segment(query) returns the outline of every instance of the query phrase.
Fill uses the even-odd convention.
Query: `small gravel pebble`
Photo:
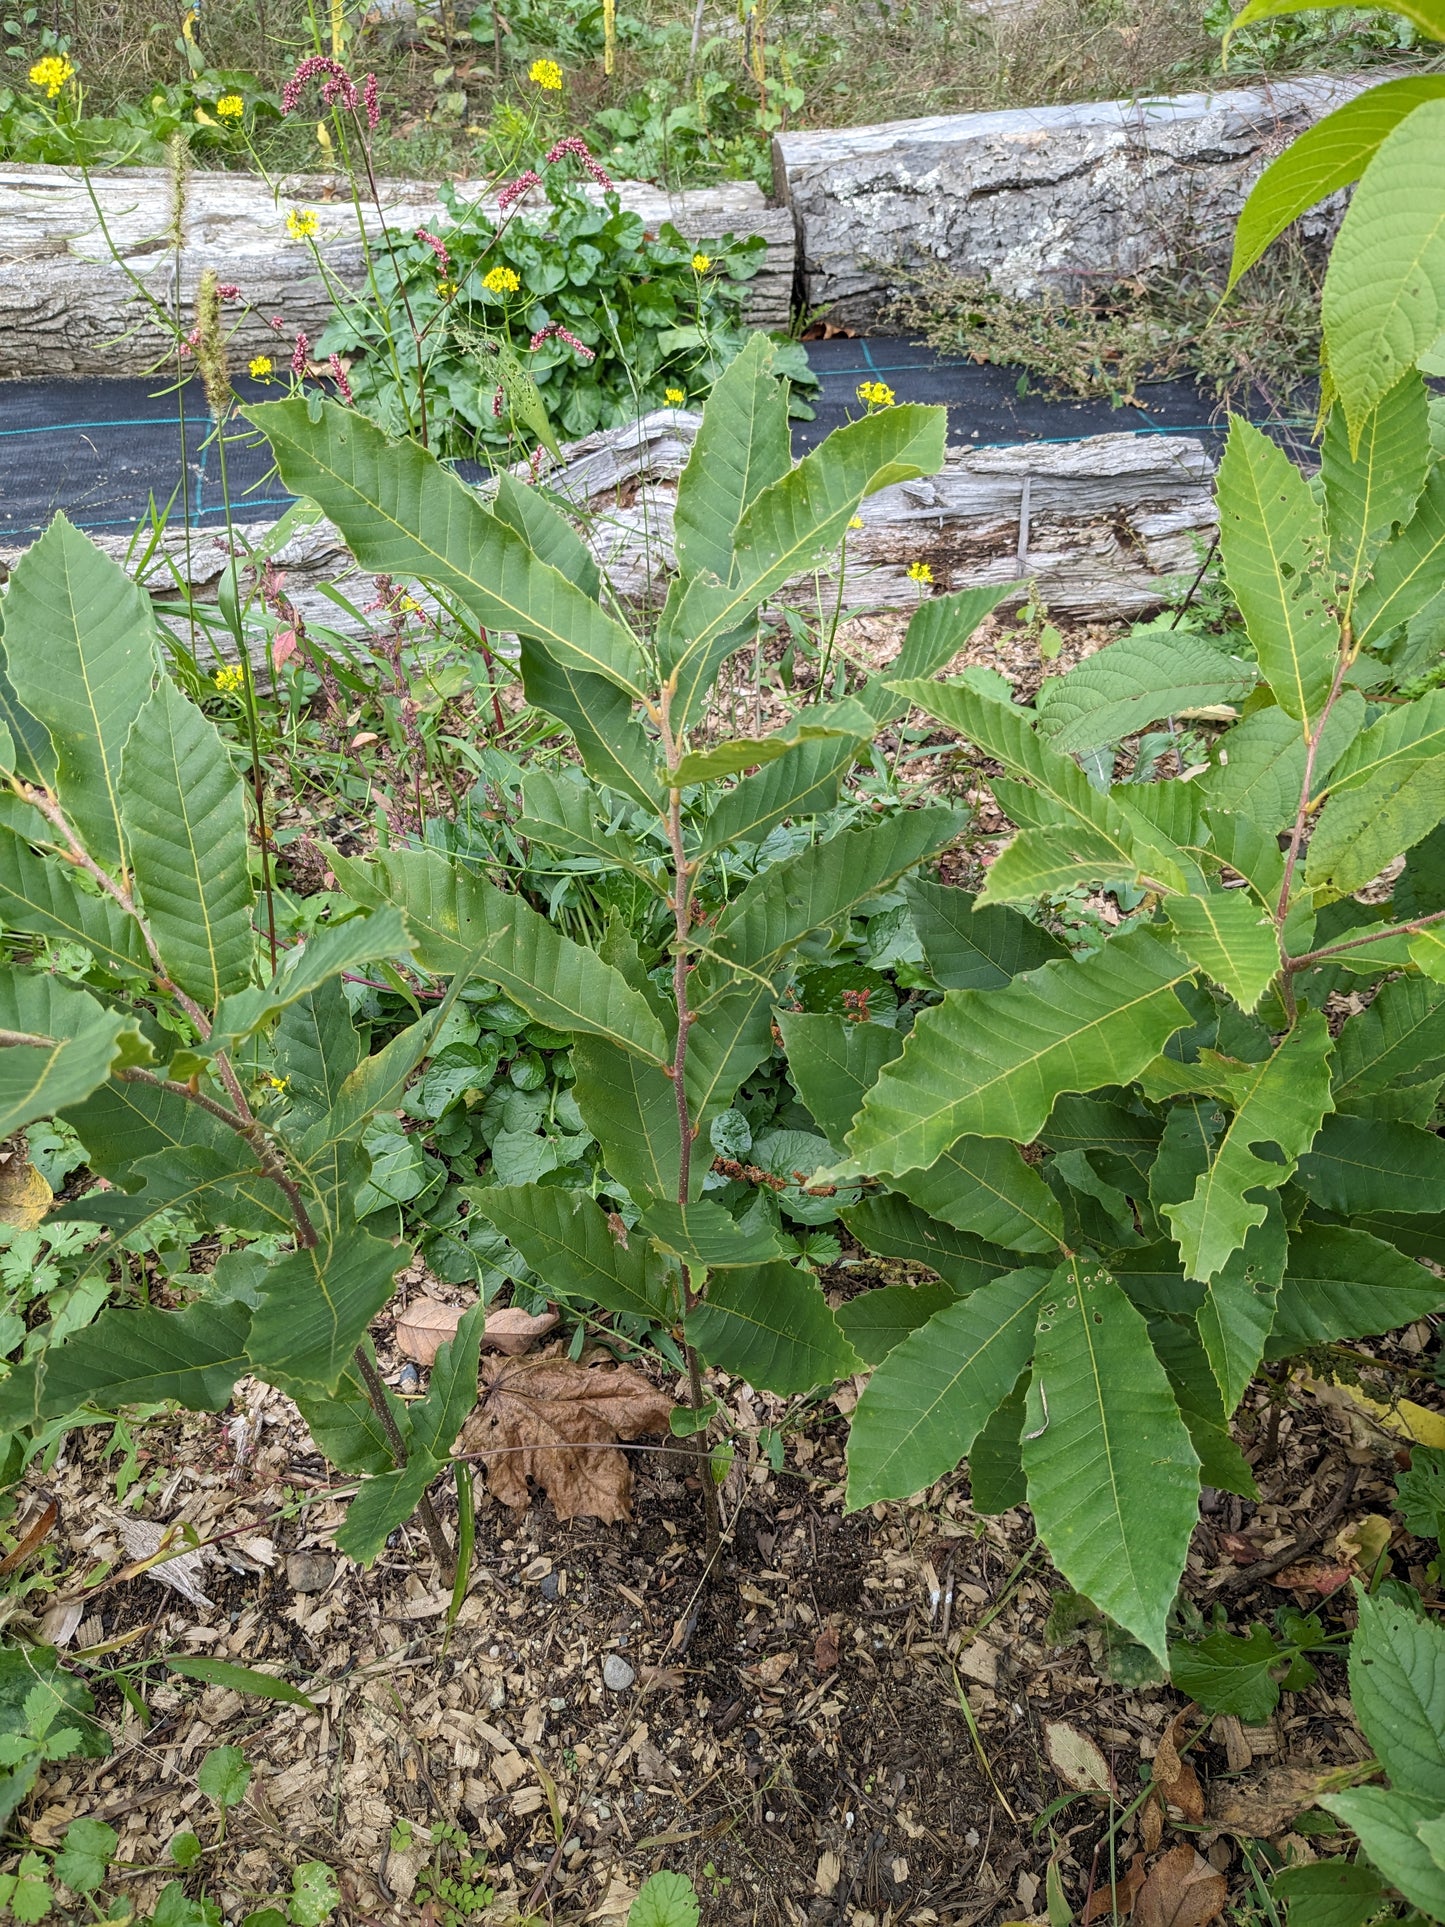
[[[298,1593],[311,1594],[322,1592],[330,1584],[336,1569],[336,1560],[328,1555],[313,1552],[302,1552],[289,1555],[286,1561],[286,1576],[288,1584]]]
[[[543,1598],[550,1601],[557,1600],[559,1588],[558,1576],[554,1573],[549,1573],[542,1579],[540,1589]]]
[[[603,1665],[603,1683],[609,1690],[620,1693],[625,1691],[633,1685],[636,1677],[634,1668],[618,1654],[612,1653],[605,1657]]]

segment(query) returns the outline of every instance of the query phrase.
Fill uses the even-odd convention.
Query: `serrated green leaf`
[[[516,896],[453,864],[436,851],[400,850],[380,853],[364,861],[333,856],[333,866],[346,891],[362,904],[397,904],[405,916],[419,962],[427,969],[446,975],[463,972],[492,980],[537,1021],[563,1031],[594,1033],[657,1064],[669,1060],[663,1030],[644,997],[590,950],[557,933],[550,922]]]
[[[991,1415],[972,1446],[968,1462],[971,1508],[980,1515],[996,1516],[1027,1503],[1027,1483],[1022,1462],[1021,1439],[1025,1416],[1025,1403],[1028,1373],[1023,1374],[1008,1398]]]
[[[1219,1385],[1197,1330],[1189,1319],[1165,1316],[1149,1318],[1150,1340],[1168,1377],[1200,1464],[1203,1484],[1253,1500],[1259,1495],[1247,1460],[1232,1437]],[[1124,1277],[1117,1280],[1136,1304]]]
[[[770,1224],[743,1225],[718,1204],[705,1199],[683,1206],[666,1200],[650,1202],[639,1219],[640,1228],[666,1250],[692,1266],[704,1269],[755,1266],[788,1256],[788,1249]]]
[[[1283,1669],[1282,1650],[1264,1625],[1255,1623],[1246,1635],[1237,1636],[1219,1628],[1197,1642],[1171,1644],[1168,1655],[1172,1679],[1177,1690],[1193,1699],[1207,1711],[1225,1713],[1258,1725],[1268,1719],[1279,1702],[1279,1674]]]
[[[682,1874],[664,1871],[653,1875],[644,1882],[628,1913],[627,1927],[698,1927],[699,1905],[691,1880]]]
[[[1216,765],[1193,782],[1209,809],[1209,820],[1216,823],[1223,813],[1240,813],[1270,837],[1293,823],[1298,810],[1304,776],[1307,748],[1297,721],[1276,705],[1250,714],[1219,740]],[[1321,785],[1365,723],[1365,702],[1359,691],[1346,689],[1335,703],[1325,725],[1311,775]]]
[[[1327,1118],[1312,1149],[1299,1162],[1298,1181],[1313,1201],[1348,1218],[1371,1212],[1434,1212],[1445,1187],[1445,1141],[1431,1132],[1405,1123],[1341,1114]]]
[[[699,827],[699,856],[703,856],[734,843],[757,844],[784,819],[808,816],[834,807],[844,777],[869,736],[838,734],[801,741],[776,760],[746,777],[721,797],[713,811]]]
[[[711,1118],[729,1107],[741,1083],[771,1054],[773,990],[768,980],[749,979],[716,997],[705,1011],[696,1015],[690,1029],[684,1080],[689,1109],[699,1143],[706,1145]]]
[[[1360,433],[1371,409],[1436,341],[1445,317],[1445,230],[1438,211],[1445,205],[1445,99],[1422,101],[1385,136],[1353,195],[1331,253],[1322,298],[1324,337],[1331,379],[1343,403],[1353,436]]]
[[[936,1272],[959,1295],[967,1294],[1002,1273],[1018,1268],[1015,1254],[933,1218],[902,1195],[890,1192],[869,1195],[839,1214],[853,1236],[868,1252],[921,1264]]]
[[[539,644],[559,667],[603,678],[635,698],[647,693],[648,676],[636,639],[567,576],[535,555],[526,537],[491,513],[465,484],[414,441],[392,442],[361,414],[331,402],[322,403],[319,423],[313,421],[306,401],[296,400],[256,405],[243,412],[268,439],[286,487],[318,504],[340,529],[357,560],[369,571],[422,580],[459,597],[483,626],[514,632]]]
[[[1231,1417],[1256,1373],[1275,1319],[1276,1299],[1285,1272],[1288,1233],[1277,1197],[1270,1197],[1264,1219],[1252,1227],[1209,1282],[1203,1303],[1196,1314],[1197,1330],[1220,1394],[1224,1419]]]
[[[395,1274],[411,1257],[409,1246],[378,1238],[357,1225],[338,1223],[333,1233],[313,1247],[301,1247],[270,1263],[259,1284],[260,1305],[253,1317],[246,1347],[251,1369],[265,1381],[290,1394],[333,1391],[348,1368],[370,1322],[391,1296]]]
[[[1060,676],[1047,679],[1036,701],[1039,728],[1058,753],[1077,753],[1117,742],[1146,728],[1151,723],[1189,709],[1241,702],[1257,681],[1257,670],[1184,630],[1146,627],[1122,637]]]
[[[714,385],[703,409],[703,420],[679,481],[674,520],[674,544],[679,568],[685,577],[709,572],[721,582],[728,580],[732,565],[734,536],[740,519],[759,493],[787,475],[792,465],[786,393],[773,371],[774,348],[766,336],[754,333]]]
[[[873,1374],[853,1414],[848,1446],[848,1507],[852,1509],[884,1499],[906,1498],[950,1471],[965,1457],[991,1414],[1007,1398],[1033,1352],[1036,1317],[1053,1275],[1039,1267],[1010,1272],[947,1306],[891,1350]]]
[[[1199,1462],[1144,1320],[1102,1265],[1071,1258],[1053,1274],[1040,1305],[1023,1448],[1030,1506],[1049,1553],[1067,1580],[1163,1661],[1166,1653],[1165,1630],[1198,1512]]]
[[[1321,510],[1302,474],[1274,442],[1240,417],[1233,418],[1216,485],[1220,522],[1220,549],[1225,575],[1258,655],[1260,668],[1279,705],[1300,723],[1302,735],[1313,730],[1325,707],[1337,666],[1340,644],[1339,629],[1329,610],[1320,566],[1326,550]]]
[[[856,1023],[832,1014],[779,1011],[776,1018],[788,1057],[790,1077],[802,1101],[839,1155],[865,1095],[885,1065],[901,1052],[904,1040],[893,1028],[877,1023]]]
[[[600,1038],[578,1035],[571,1049],[575,1079],[572,1090],[585,1124],[599,1142],[607,1172],[637,1200],[649,1197],[676,1198],[678,1184],[680,1127],[674,1083],[658,1068]],[[694,1192],[705,1174],[705,1158],[693,1156]]]
[[[1445,986],[1417,977],[1403,976],[1385,984],[1365,1009],[1348,1017],[1335,1042],[1333,1074],[1336,1108],[1344,1108],[1360,1098],[1429,1080],[1445,1069]]]
[[[626,1246],[619,1242],[601,1208],[582,1192],[534,1184],[508,1187],[493,1186],[475,1194],[474,1209],[500,1230],[551,1288],[616,1311],[669,1323],[674,1315],[670,1289],[664,1285],[660,1267],[649,1263],[646,1237],[630,1238]]]
[[[797,712],[783,728],[765,737],[745,737],[721,741],[713,747],[684,754],[673,773],[673,782],[680,788],[753,769],[777,761],[804,743],[844,738],[855,746],[872,736],[872,719],[864,709],[850,698],[823,708],[809,708]]]
[[[1293,1914],[1297,1903],[1300,1910],[1295,1916],[1296,1927],[1361,1927],[1381,1913],[1389,1896],[1387,1887],[1368,1863],[1334,1858],[1283,1868],[1271,1880],[1271,1893],[1288,1901]]]
[[[87,992],[53,976],[25,973],[13,967],[0,975],[0,1035],[41,1039],[45,1042],[0,1044],[0,1143],[30,1123],[86,1099],[108,1080],[113,1070],[146,1062],[152,1054],[133,1016],[109,1008]]]
[[[1187,886],[1176,854],[1148,819],[1118,800],[1095,789],[1076,763],[1052,749],[1030,725],[1026,713],[1015,706],[993,701],[962,683],[890,682],[899,695],[937,718],[1005,765],[1007,771],[1057,813],[1057,821],[1080,834],[1091,832],[1105,839],[1119,859],[1119,875],[1137,876],[1145,871],[1166,888],[1181,890]]]
[[[272,1041],[277,1073],[285,1077],[287,1099],[296,1120],[305,1126],[332,1110],[338,1101],[344,1081],[362,1062],[363,1046],[339,981],[331,978],[283,1011]]]
[[[55,784],[64,810],[92,856],[113,868],[122,862],[125,844],[119,795],[122,752],[133,722],[149,696],[159,667],[154,620],[147,595],[113,562],[59,514],[15,566],[5,600],[5,662],[16,699],[47,730],[55,753]]]
[[[876,1366],[912,1332],[930,1321],[936,1313],[955,1302],[959,1295],[949,1284],[939,1282],[914,1285],[904,1284],[876,1287],[847,1300],[834,1313],[845,1335],[865,1365]]]
[[[1241,1064],[1205,1052],[1195,1070],[1194,1082],[1178,1081],[1181,1089],[1208,1089],[1234,1112],[1188,1198],[1162,1206],[1180,1247],[1187,1276],[1207,1283],[1243,1244],[1250,1229],[1263,1223],[1269,1206],[1260,1193],[1275,1190],[1293,1174],[1298,1159],[1309,1149],[1330,1106],[1329,1031],[1322,1015],[1307,1011],[1271,1056],[1258,1064]],[[1260,1156],[1254,1145],[1277,1148],[1283,1157],[1278,1161]],[[1172,1067],[1160,1066],[1161,1079],[1171,1080]]]
[[[861,1363],[838,1325],[814,1276],[783,1261],[754,1268],[724,1271],[710,1278],[706,1300],[686,1316],[687,1338],[710,1363],[741,1378],[754,1387],[787,1396],[847,1377],[859,1369]]]
[[[1445,586],[1445,470],[1438,466],[1433,471],[1411,519],[1377,552],[1369,579],[1362,585],[1354,609],[1355,642],[1364,649],[1378,645],[1393,629],[1410,622],[1436,600]]]
[[[955,1141],[927,1168],[905,1172],[894,1180],[898,1189],[929,1216],[993,1245],[1028,1253],[1051,1252],[1064,1240],[1064,1220],[1057,1200],[1034,1167],[1027,1163],[1013,1143],[997,1138],[966,1136]]]
[[[1295,219],[1332,193],[1354,184],[1372,161],[1385,137],[1422,101],[1445,95],[1445,76],[1423,74],[1390,81],[1365,91],[1295,137],[1283,153],[1271,162],[1252,187],[1237,224],[1229,280],[1229,289]],[[1259,0],[1257,19],[1276,9],[1270,0]],[[1244,21],[1241,13],[1233,27]]]
[[[1365,1230],[1306,1222],[1290,1233],[1287,1262],[1267,1351],[1270,1356],[1288,1356],[1314,1345],[1397,1330],[1437,1311],[1445,1301],[1445,1285],[1423,1266]]]
[[[974,587],[948,595],[932,596],[921,602],[911,617],[899,655],[886,669],[870,677],[856,698],[871,712],[879,728],[906,715],[909,705],[908,697],[898,695],[892,686],[896,681],[931,678],[947,666],[966,645],[983,620],[1001,603],[1025,587],[1020,583]]]
[[[595,602],[601,592],[601,573],[593,553],[565,515],[548,500],[540,487],[523,483],[504,468],[496,477],[496,491],[492,503],[493,515],[522,534],[542,561],[558,570]]]
[[[554,660],[541,645],[524,636],[521,640],[519,663],[526,700],[562,723],[571,733],[584,766],[594,779],[660,815],[663,805],[664,790],[652,744],[634,715],[630,697],[601,676],[588,674]]]
[[[944,847],[960,832],[964,819],[950,808],[906,810],[854,830],[838,833],[765,870],[717,916],[709,947],[723,963],[738,963],[769,976],[805,936],[832,925]],[[705,988],[731,974],[711,959],[701,973]]]
[[[298,1395],[295,1401],[316,1447],[333,1466],[346,1473],[383,1474],[396,1467],[391,1441],[375,1410],[366,1385],[354,1359],[340,1377],[334,1392]],[[408,1405],[384,1386],[387,1408],[404,1439],[409,1428]],[[368,1341],[362,1341],[371,1364],[376,1363]]]
[[[85,891],[73,873],[68,874],[53,860],[34,852],[15,832],[0,827],[0,923],[10,929],[84,945],[103,966],[124,975],[150,972],[137,921],[122,912],[109,898]]]
[[[1445,1631],[1393,1598],[1373,1596],[1361,1590],[1357,1596],[1358,1624],[1350,1649],[1349,1682],[1355,1716],[1396,1791],[1429,1798],[1438,1810],[1445,1801]]]
[[[786,475],[762,490],[743,513],[734,532],[731,569],[725,580],[710,574],[695,576],[669,596],[660,621],[657,642],[664,672],[673,690],[671,725],[679,733],[698,721],[721,662],[744,637],[757,608],[790,577],[815,566],[838,544],[861,500],[878,489],[937,470],[943,465],[946,415],[936,408],[903,404],[839,428]]]
[[[559,854],[590,858],[605,869],[623,868],[651,883],[654,875],[638,859],[637,847],[626,834],[603,827],[598,815],[598,798],[590,785],[544,770],[530,770],[522,780],[522,816],[514,822],[515,833]],[[653,883],[660,893],[664,886]]]
[[[1378,1788],[1364,1788],[1323,1796],[1318,1803],[1352,1828],[1369,1860],[1391,1884],[1432,1919],[1445,1918],[1445,1874],[1420,1836],[1420,1828],[1439,1816],[1439,1799]]]
[[[127,1239],[133,1239],[163,1212],[186,1212],[202,1225],[219,1226],[255,1234],[289,1235],[294,1230],[294,1218],[282,1190],[263,1177],[257,1154],[237,1135],[227,1131],[219,1144],[195,1143],[169,1149],[135,1160],[127,1175],[141,1184],[134,1190],[89,1191],[52,1214],[52,1221],[74,1220],[102,1225]],[[113,1254],[102,1248],[82,1261],[82,1276],[109,1263]]]
[[[978,902],[984,907],[1012,904],[1032,904],[1041,899],[1121,885],[1136,887],[1147,881],[1141,863],[1121,861],[1116,845],[1106,834],[1077,825],[1042,830],[1026,828],[1014,835],[989,868]],[[1010,799],[999,798],[1000,807],[1008,808]]]
[[[1164,908],[1175,946],[1208,977],[1226,991],[1245,1012],[1254,1012],[1281,965],[1277,931],[1271,919],[1247,890],[1216,891],[1206,897],[1173,897]]]
[[[861,1168],[888,1173],[926,1168],[961,1134],[1011,1138],[1018,1144],[1034,1140],[1061,1093],[1128,1083],[1187,1019],[1173,988],[1188,976],[1188,967],[1145,926],[1109,941],[1094,957],[1048,963],[999,991],[948,991],[940,1005],[920,1013],[900,1059],[885,1068],[867,1098],[848,1145]]]
[[[401,959],[410,951],[409,939],[401,913],[391,906],[333,925],[319,927],[301,944],[284,953],[273,980],[263,988],[248,989],[226,997],[219,1006],[208,1047],[211,1051],[228,1050],[285,1010],[307,998],[345,970],[355,969],[379,959]]]
[[[1396,384],[1370,413],[1356,450],[1352,450],[1342,410],[1332,409],[1323,441],[1321,472],[1330,564],[1342,584],[1345,611],[1352,611],[1357,594],[1369,580],[1371,563],[1395,527],[1409,521],[1426,481],[1430,463],[1427,391],[1418,373]],[[1445,97],[1444,78],[1432,90]]]
[[[1069,954],[1064,944],[1017,912],[1000,906],[978,908],[978,899],[970,892],[914,877],[903,886],[932,976],[943,989],[1001,989],[1015,976]]]
[[[164,677],[135,719],[121,765],[119,796],[122,821],[146,919],[172,979],[211,1012],[225,995],[245,988],[251,977],[254,947],[247,827],[242,785],[216,728]]]
[[[114,1411],[125,1405],[174,1399],[194,1411],[219,1411],[228,1403],[237,1379],[248,1369],[246,1343],[251,1311],[236,1302],[219,1305],[201,1301],[178,1312],[114,1307],[102,1312],[95,1323],[19,1366],[0,1389],[0,1421],[9,1431],[91,1405]]]

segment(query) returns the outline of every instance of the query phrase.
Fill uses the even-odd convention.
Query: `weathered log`
[[[189,327],[199,275],[206,266],[239,285],[249,308],[232,339],[233,361],[278,352],[270,317],[283,316],[289,336],[302,329],[315,341],[334,308],[308,245],[288,239],[284,220],[293,207],[315,209],[319,219],[318,246],[328,269],[349,288],[360,288],[366,276],[362,232],[379,241],[376,210],[363,203],[359,219],[345,181],[310,175],[281,181],[275,191],[243,172],[195,174],[186,182],[180,254],[172,244],[172,187],[165,169],[119,169],[92,177],[93,199],[78,174],[56,166],[0,165],[0,378],[52,374],[113,374],[125,367],[145,368],[172,345],[130,276],[168,313]],[[745,319],[763,329],[787,326],[793,287],[794,236],[788,212],[767,207],[757,186],[747,182],[671,195],[647,183],[618,183],[622,203],[651,226],[670,220],[689,241],[761,234],[768,244],[764,265],[748,286]],[[380,184],[387,224],[406,232],[446,220],[434,183],[390,181]],[[456,190],[462,202],[495,216],[495,200],[487,182],[461,182]],[[530,213],[546,208],[535,189],[522,206]]]
[[[1024,298],[1049,288],[1073,298],[1090,286],[1151,270],[1227,262],[1237,213],[1258,173],[1296,135],[1380,77],[1310,76],[1260,87],[1160,98],[1061,105],[919,119],[831,132],[791,132],[774,137],[775,192],[797,222],[801,295],[835,322],[862,328],[875,322],[898,287],[899,274],[938,267],[960,276],[987,277],[1001,290]],[[1306,238],[1332,235],[1345,201],[1337,194],[1301,222]]]
[[[1209,455],[1197,439],[1159,434],[1110,434],[1072,443],[952,449],[939,475],[886,488],[862,504],[862,529],[849,537],[844,600],[850,609],[911,608],[929,591],[908,573],[914,563],[928,564],[934,594],[976,585],[1026,582],[1056,617],[1077,620],[1132,618],[1157,610],[1180,579],[1192,573],[1216,528]],[[695,411],[665,410],[567,446],[563,465],[542,472],[543,484],[571,506],[620,597],[639,604],[660,600],[669,568],[676,484],[701,420]],[[361,575],[334,527],[322,522],[296,533],[273,556],[289,595],[310,624],[343,630],[354,628],[319,587]],[[142,578],[162,605],[175,598],[175,572],[204,600],[213,599],[229,560],[222,535],[171,528],[145,565]],[[838,592],[835,557],[820,572],[785,586],[778,599],[828,608]],[[264,541],[269,525],[242,525],[242,548]],[[99,546],[126,561],[127,538],[102,536]],[[13,563],[20,551],[0,549],[0,561]]]

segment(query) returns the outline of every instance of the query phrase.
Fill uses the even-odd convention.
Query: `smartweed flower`
[[[588,347],[562,325],[554,322],[534,333],[529,344],[530,351],[535,353],[549,338],[557,338],[571,348],[585,360],[589,362],[595,359],[595,351]]]
[[[329,356],[329,367],[340,398],[345,406],[354,406],[354,397],[345,368],[338,353],[332,352]]]
[[[310,344],[308,335],[303,331],[298,331],[290,367],[294,375],[303,376],[306,372]]]
[[[50,100],[56,99],[65,85],[74,78],[75,68],[66,56],[52,54],[42,58],[30,68],[28,77],[31,84],[44,90]]]
[[[521,198],[530,189],[540,186],[540,176],[533,170],[529,169],[512,181],[504,185],[497,195],[498,216],[505,215],[514,202]]]
[[[545,165],[554,165],[569,156],[578,160],[595,181],[606,190],[611,190],[613,186],[611,178],[595,159],[584,141],[575,136],[566,136],[554,143],[545,156]]]
[[[319,231],[319,218],[315,210],[305,210],[293,209],[288,216],[286,222],[286,231],[293,240],[301,241],[315,237]]]
[[[415,230],[415,239],[429,247],[437,260],[439,272],[445,274],[449,268],[449,252],[439,237],[429,231],[422,225]]]
[[[563,85],[563,77],[561,67],[553,59],[539,58],[532,63],[529,69],[529,79],[544,91],[561,92]]]

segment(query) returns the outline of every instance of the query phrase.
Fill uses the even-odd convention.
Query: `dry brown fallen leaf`
[[[24,1230],[36,1229],[53,1203],[53,1192],[47,1181],[30,1162],[24,1139],[18,1136],[0,1147],[0,1222]]]
[[[1225,1877],[1189,1844],[1180,1844],[1156,1861],[1136,1893],[1133,1910],[1134,1927],[1204,1927],[1223,1912],[1229,1887]]]
[[[1066,1722],[1046,1722],[1043,1730],[1045,1746],[1049,1759],[1061,1781],[1076,1791],[1107,1794],[1113,1789],[1113,1778],[1106,1759],[1094,1741]]]
[[[493,1495],[519,1511],[531,1503],[530,1480],[546,1491],[559,1517],[591,1516],[611,1522],[630,1516],[632,1469],[626,1454],[611,1448],[649,1432],[667,1434],[673,1400],[630,1367],[574,1362],[556,1349],[528,1359],[489,1358],[481,1363],[482,1403],[463,1429],[460,1449],[480,1457]]]
[[[397,1317],[395,1328],[396,1345],[402,1355],[425,1367],[433,1364],[441,1345],[453,1339],[467,1307],[448,1304],[426,1297],[418,1297]],[[514,1356],[525,1352],[558,1323],[558,1314],[554,1311],[533,1315],[514,1307],[502,1307],[487,1314],[482,1342],[483,1348]]]
[[[840,1657],[840,1644],[838,1631],[832,1627],[825,1627],[814,1641],[813,1660],[816,1671],[824,1676],[836,1670]]]
[[[1252,1838],[1267,1838],[1284,1830],[1297,1813],[1314,1804],[1315,1798],[1331,1779],[1331,1773],[1291,1766],[1273,1766],[1254,1774],[1212,1787],[1208,1824],[1218,1830]]]
[[[1160,1741],[1153,1765],[1153,1780],[1166,1804],[1185,1822],[1195,1824],[1202,1822],[1205,1810],[1203,1792],[1193,1764],[1181,1759],[1178,1749],[1178,1741],[1186,1715],[1179,1715],[1171,1724]]]
[[[1139,1890],[1145,1880],[1145,1854],[1135,1853],[1114,1887],[1110,1887],[1107,1883],[1095,1889],[1082,1915],[1084,1927],[1104,1915],[1124,1917],[1132,1911]]]

